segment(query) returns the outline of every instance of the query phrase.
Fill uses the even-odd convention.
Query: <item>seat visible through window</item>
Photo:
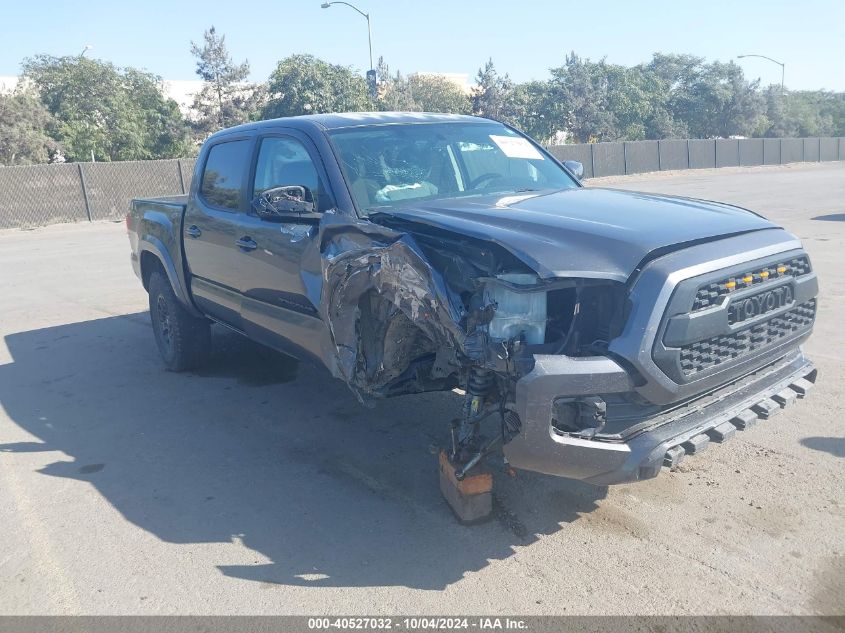
[[[318,211],[323,211],[327,206],[324,187],[316,167],[303,144],[296,139],[285,137],[270,137],[262,140],[257,163],[254,185],[254,195],[271,188],[294,185],[305,186],[312,192]]]

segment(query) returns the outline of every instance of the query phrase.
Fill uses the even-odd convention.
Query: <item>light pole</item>
[[[755,57],[765,59],[774,63],[781,66],[782,72],[781,90],[782,96],[784,93],[784,86],[785,64],[767,56],[758,54],[745,54],[743,55],[738,55],[737,57],[738,59],[750,57]]]
[[[86,44],[78,56],[78,60],[81,61],[87,51],[93,48],[93,45],[89,44]],[[93,148],[90,151],[91,159],[91,163],[95,162],[95,157]],[[86,133],[90,129],[88,120],[87,122],[86,120],[85,125]]]
[[[321,8],[326,9],[335,4],[340,4],[348,6],[366,18],[368,30],[369,58],[370,69],[367,73],[367,78],[370,84],[371,95],[375,98],[375,71],[373,67],[372,42],[370,15],[362,11],[351,3],[340,0],[329,2],[324,2],[321,4]]]

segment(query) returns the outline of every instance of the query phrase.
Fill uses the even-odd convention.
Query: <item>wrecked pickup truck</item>
[[[604,484],[647,479],[712,442],[720,442],[807,394],[817,372],[800,347],[814,326],[818,285],[810,260],[797,238],[753,212],[722,203],[581,186],[579,163],[562,163],[532,140],[502,123],[467,116],[391,113],[308,115],[244,125],[212,135],[201,148],[188,196],[134,200],[127,218],[133,267],[147,289],[155,339],[168,370],[196,367],[210,350],[209,325],[215,321],[273,349],[321,362],[362,399],[452,389],[464,396],[463,408],[451,425],[449,456],[459,480],[490,451],[501,449],[513,467]]]

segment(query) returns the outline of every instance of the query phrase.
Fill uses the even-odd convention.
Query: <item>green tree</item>
[[[194,127],[200,137],[204,137],[217,130],[243,123],[255,118],[263,105],[266,95],[266,91],[263,86],[246,83],[250,70],[248,60],[238,64],[233,62],[225,43],[225,35],[218,34],[214,26],[204,32],[202,47],[191,41],[191,53],[197,58],[196,72],[205,82],[203,89],[195,96],[193,107],[195,113]]]
[[[406,77],[398,72],[391,77],[388,66],[380,59],[377,71],[378,83],[378,109],[384,111],[429,112],[461,114],[468,114],[471,110],[470,98],[458,85],[444,77],[434,74],[416,74]]]
[[[704,59],[693,55],[683,54],[673,54],[655,53],[650,62],[646,65],[646,69],[662,81],[671,98],[675,94],[684,91],[698,79],[704,65]]]
[[[96,160],[132,160],[175,157],[190,151],[190,144],[186,126],[175,102],[162,96],[159,77],[134,69],[118,69],[110,63],[88,58],[72,57],[54,57],[42,55],[24,60],[22,81],[31,82],[44,105],[57,122],[52,136],[60,143],[67,159],[77,161],[90,160],[92,153]]]
[[[498,121],[506,121],[511,119],[514,113],[514,86],[507,74],[503,76],[498,75],[491,57],[486,63],[484,67],[479,69],[472,98],[472,109],[474,114]]]
[[[758,121],[758,125],[754,135],[761,137],[788,137],[795,134],[795,129],[789,116],[786,96],[782,93],[780,85],[771,85],[762,92],[765,103],[765,112]]]
[[[268,99],[262,110],[263,119],[308,114],[336,112],[363,111],[373,110],[365,79],[347,67],[331,64],[307,54],[297,54],[281,60],[269,78],[268,87]]]
[[[510,100],[509,111],[505,122],[513,125],[540,142],[547,143],[564,127],[563,118],[558,103],[554,100],[550,84],[546,81],[530,81],[515,85]]]
[[[686,101],[682,101],[687,113],[687,124],[692,134],[702,138],[715,137],[744,136],[751,135],[764,111],[764,101],[758,90],[760,80],[751,82],[745,79],[741,68],[732,62],[726,63],[715,62],[706,66],[690,88]]]
[[[14,165],[46,163],[59,152],[59,145],[48,135],[47,131],[53,128],[55,122],[51,114],[40,102],[35,94],[23,89],[10,94],[0,94],[0,165]]]
[[[779,86],[770,86],[764,93],[766,101],[766,125],[759,127],[758,132],[764,136],[804,137],[823,136],[842,136],[845,132],[845,94],[825,91],[790,91],[782,95]]]
[[[140,127],[137,131],[143,141],[143,154],[150,158],[163,158],[187,156],[194,153],[186,123],[175,100],[164,97],[158,78],[137,69],[129,68],[124,71],[123,79],[124,87],[132,101],[133,118]]]
[[[830,133],[832,136],[845,137],[845,93],[827,93],[829,97],[828,102],[832,125]]]
[[[765,111],[765,101],[759,90],[759,81],[746,81],[741,68],[732,62],[726,64],[718,62],[706,63],[702,58],[689,55],[673,55],[655,54],[648,68],[658,76],[668,88],[668,108],[675,120],[685,122],[691,136],[705,138],[751,135],[760,126],[760,119]]]
[[[589,142],[599,140],[615,140],[619,136],[616,131],[613,114],[609,108],[608,96],[610,83],[608,66],[604,60],[596,62],[580,58],[574,52],[567,56],[564,66],[551,69],[552,78],[550,84],[552,100],[556,103],[554,117],[561,123],[560,129],[568,131],[576,142]]]
[[[377,106],[380,111],[417,111],[422,110],[413,99],[409,83],[405,77],[398,71],[395,75],[391,75],[390,69],[381,56],[376,67],[378,95]]]
[[[687,135],[687,128],[683,122],[675,120],[668,108],[666,83],[657,75],[642,65],[631,67],[608,65],[608,108],[613,116],[613,127],[616,138],[630,140],[654,139],[683,137]]]
[[[667,138],[684,136],[687,132],[686,123],[676,118],[670,106],[671,87],[677,68],[673,65],[659,69],[642,65],[631,67],[609,64],[603,59],[597,62],[581,58],[573,53],[566,57],[565,65],[551,70],[552,76],[549,86],[548,105],[545,109],[547,118],[558,123],[557,129],[567,131],[573,139],[580,142]]]
[[[469,96],[458,85],[446,78],[435,74],[414,74],[407,78],[408,92],[416,106],[413,110],[425,112],[449,113],[456,114],[468,114],[471,110],[471,104]]]
[[[399,71],[387,81],[378,82],[378,109],[384,111],[421,111],[422,109],[414,99],[409,81]]]

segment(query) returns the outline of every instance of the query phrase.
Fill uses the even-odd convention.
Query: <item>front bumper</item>
[[[504,448],[505,456],[513,467],[605,485],[654,478],[663,466],[675,466],[685,455],[700,452],[711,442],[722,442],[732,437],[737,429],[746,429],[761,419],[767,419],[808,392],[816,379],[816,369],[799,347],[777,360],[733,382],[674,407],[666,408],[637,426],[637,431],[618,441],[601,438],[585,439],[562,433],[552,427],[553,405],[555,399],[562,396],[622,394],[635,391],[626,369],[608,357],[574,358],[563,356],[536,356],[534,370],[517,382],[516,389],[516,411],[521,421],[521,431]]]

